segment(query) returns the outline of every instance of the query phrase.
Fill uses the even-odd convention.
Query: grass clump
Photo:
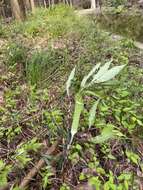
[[[42,85],[44,82],[44,80],[46,84],[50,78],[53,79],[53,77],[56,79],[54,75],[55,72],[60,70],[61,67],[66,67],[68,60],[68,56],[66,51],[62,50],[63,51],[57,50],[53,50],[50,48],[49,47],[47,51],[40,51],[34,52],[32,56],[27,60],[26,72],[26,76],[27,80],[28,81],[33,85],[37,84],[38,85]]]
[[[13,42],[12,44],[12,42],[7,45],[8,46],[7,51],[7,64],[10,66],[12,66],[19,63],[20,65],[20,63],[24,65],[26,61],[27,53],[27,49],[26,51],[25,47],[22,46],[22,44],[15,43]]]
[[[3,24],[1,18],[0,21],[0,38],[4,38],[7,37],[8,32],[7,27],[7,26]]]

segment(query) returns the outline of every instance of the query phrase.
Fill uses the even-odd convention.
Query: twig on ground
[[[44,165],[45,164],[45,160],[44,159],[40,159],[30,171],[24,178],[21,182],[19,186],[21,188],[25,188],[36,174],[37,174]],[[58,144],[58,142],[57,142],[51,146],[47,151],[46,154],[49,155],[53,154],[55,151]]]

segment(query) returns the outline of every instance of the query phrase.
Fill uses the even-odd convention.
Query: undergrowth
[[[143,82],[142,80],[143,70],[140,65],[135,66],[135,62],[131,61],[131,57],[133,53],[138,51],[134,49],[132,41],[125,39],[118,41],[114,41],[109,34],[100,30],[95,23],[88,18],[81,18],[75,15],[72,9],[61,6],[48,10],[40,9],[33,15],[29,15],[29,18],[23,23],[12,23],[9,39],[3,51],[3,68],[0,72],[0,147],[0,188],[6,186],[11,189],[18,190],[23,179],[42,157],[46,164],[40,169],[28,184],[28,189],[54,189],[61,190],[78,189],[121,190],[140,189],[142,182],[143,165],[142,161],[143,153],[142,133],[143,121],[142,112],[143,102],[142,98],[143,94]],[[102,64],[111,59],[113,60],[113,66],[126,64],[126,68],[121,73],[112,84],[97,86],[92,86],[91,91],[84,96],[84,106],[79,123],[79,129],[69,150],[67,150],[67,145],[70,139],[70,134],[74,102],[74,96],[78,91],[81,79],[99,62]],[[70,72],[76,64],[76,76],[73,80],[73,85],[69,97],[66,96],[65,84]],[[89,129],[89,111],[97,98],[101,99],[96,111],[96,116]],[[46,154],[47,150],[49,146],[55,144],[56,140],[58,145],[53,155]],[[104,141],[96,141],[102,137]],[[104,138],[110,135],[110,138]]]
[[[56,5],[54,8],[48,9],[49,10],[43,8],[37,9],[34,14],[30,15],[29,14],[28,20],[27,20],[23,23],[17,23],[13,28],[16,33],[20,33],[27,36],[28,37],[33,37],[47,35],[47,37],[52,38],[56,38],[64,36],[72,32],[77,33],[80,29],[80,32],[85,29],[86,29],[86,25],[89,25],[87,20],[85,19],[81,20],[76,14],[75,16],[74,10],[70,7],[65,7],[64,5],[60,5],[57,7]]]
[[[12,25],[11,34],[12,38],[7,48],[6,55],[6,61],[8,65],[16,65],[23,68],[23,73],[28,82],[32,84],[43,85],[44,87],[46,82],[49,84],[53,78],[53,70],[57,78],[61,78],[60,75],[64,75],[66,65],[69,72],[72,67],[76,63],[81,71],[81,78],[83,75],[87,68],[83,64],[88,64],[88,66],[92,66],[97,62],[107,60],[113,57],[116,63],[127,64],[128,62],[128,54],[130,47],[127,40],[117,42],[112,40],[109,33],[101,31],[95,24],[93,20],[89,18],[81,18],[75,14],[71,8],[65,8],[64,6],[60,6],[49,10],[38,9],[36,13],[32,15],[23,23],[17,23],[17,25]],[[34,29],[41,30],[35,35]],[[58,29],[55,27],[58,27],[60,32],[55,35],[54,32],[58,32]],[[41,23],[46,23],[43,29]],[[13,41],[13,34],[16,35]],[[32,21],[34,25],[34,28],[31,23]],[[61,25],[62,30],[61,28],[57,25]],[[32,31],[28,32],[29,28]],[[17,30],[18,34],[15,34]]]

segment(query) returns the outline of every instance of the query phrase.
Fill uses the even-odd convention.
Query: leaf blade
[[[93,138],[92,139],[91,141],[95,144],[100,144],[105,142],[113,138],[114,138],[114,132],[113,131],[114,127],[112,125],[110,126],[107,127],[107,126],[102,130],[101,134]]]
[[[100,99],[98,99],[93,105],[90,110],[89,115],[89,129],[94,123],[94,122],[96,114],[97,107],[99,103]]]
[[[75,100],[76,100],[75,102],[75,106],[73,118],[71,129],[71,139],[69,145],[72,143],[74,136],[77,132],[78,130],[79,122],[81,113],[84,107],[83,100],[81,94],[77,94]]]
[[[112,60],[111,60],[107,62],[101,67],[100,68],[100,69],[97,74],[95,74],[92,81],[94,81],[101,77],[103,75],[105,74],[103,73],[106,73],[110,66],[112,62]]]
[[[122,65],[120,66],[116,66],[107,71],[106,73],[95,81],[96,83],[105,82],[110,80],[114,78],[126,65]]]
[[[74,67],[70,74],[66,83],[66,88],[67,94],[69,97],[69,89],[71,85],[73,79],[75,75],[76,67]]]
[[[81,88],[84,88],[88,79],[97,71],[101,64],[102,63],[99,63],[95,65],[88,74],[89,75],[86,75],[83,79],[81,83]]]

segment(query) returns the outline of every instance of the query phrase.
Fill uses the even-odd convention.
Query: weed
[[[0,187],[5,187],[6,186],[8,182],[7,178],[9,173],[11,170],[11,166],[10,165],[6,165],[3,161],[4,160],[0,160],[0,179],[1,179],[0,183]]]
[[[22,44],[15,43],[11,43],[7,45],[7,53],[6,51],[7,57],[7,65],[10,66],[14,66],[18,65],[19,67],[23,67],[21,68],[25,71],[26,62],[27,56],[27,52],[26,48],[21,45]]]
[[[101,65],[100,63],[94,66],[92,70],[85,76],[81,82],[79,91],[78,92],[76,95],[75,100],[75,108],[73,117],[73,121],[71,129],[71,139],[69,145],[72,143],[74,135],[77,133],[78,129],[81,112],[82,112],[84,107],[83,100],[83,93],[85,96],[87,90],[90,88],[92,88],[92,86],[97,84],[99,87],[99,83],[101,85],[114,78],[125,66],[125,65],[120,66],[116,66],[110,69],[109,68],[112,62],[111,60],[101,67],[99,66]],[[94,123],[95,113],[97,108],[98,102],[99,104],[99,98],[96,103],[93,106],[90,111],[89,122],[89,129]],[[74,68],[69,76],[68,80],[67,81],[66,86],[68,97],[69,95],[69,89],[71,85],[71,81],[73,80],[75,73],[75,68]],[[113,134],[111,128],[99,137],[98,136],[98,140],[100,138],[102,139],[100,142],[108,139],[113,136]],[[89,90],[88,92],[90,92]],[[92,91],[91,92],[92,94]],[[110,133],[112,134],[109,134]]]
[[[52,50],[50,47],[47,51],[35,52],[28,61],[27,63],[26,72],[27,81],[29,81],[32,85],[40,83],[44,82],[42,81],[48,82],[48,79],[45,78],[50,78],[50,75],[53,76],[52,74],[64,64],[66,65],[67,59],[67,52],[63,50],[62,51],[58,50]]]
[[[0,20],[0,37],[2,38],[6,38],[8,35],[8,27],[7,29],[6,25],[2,24],[1,18]]]

